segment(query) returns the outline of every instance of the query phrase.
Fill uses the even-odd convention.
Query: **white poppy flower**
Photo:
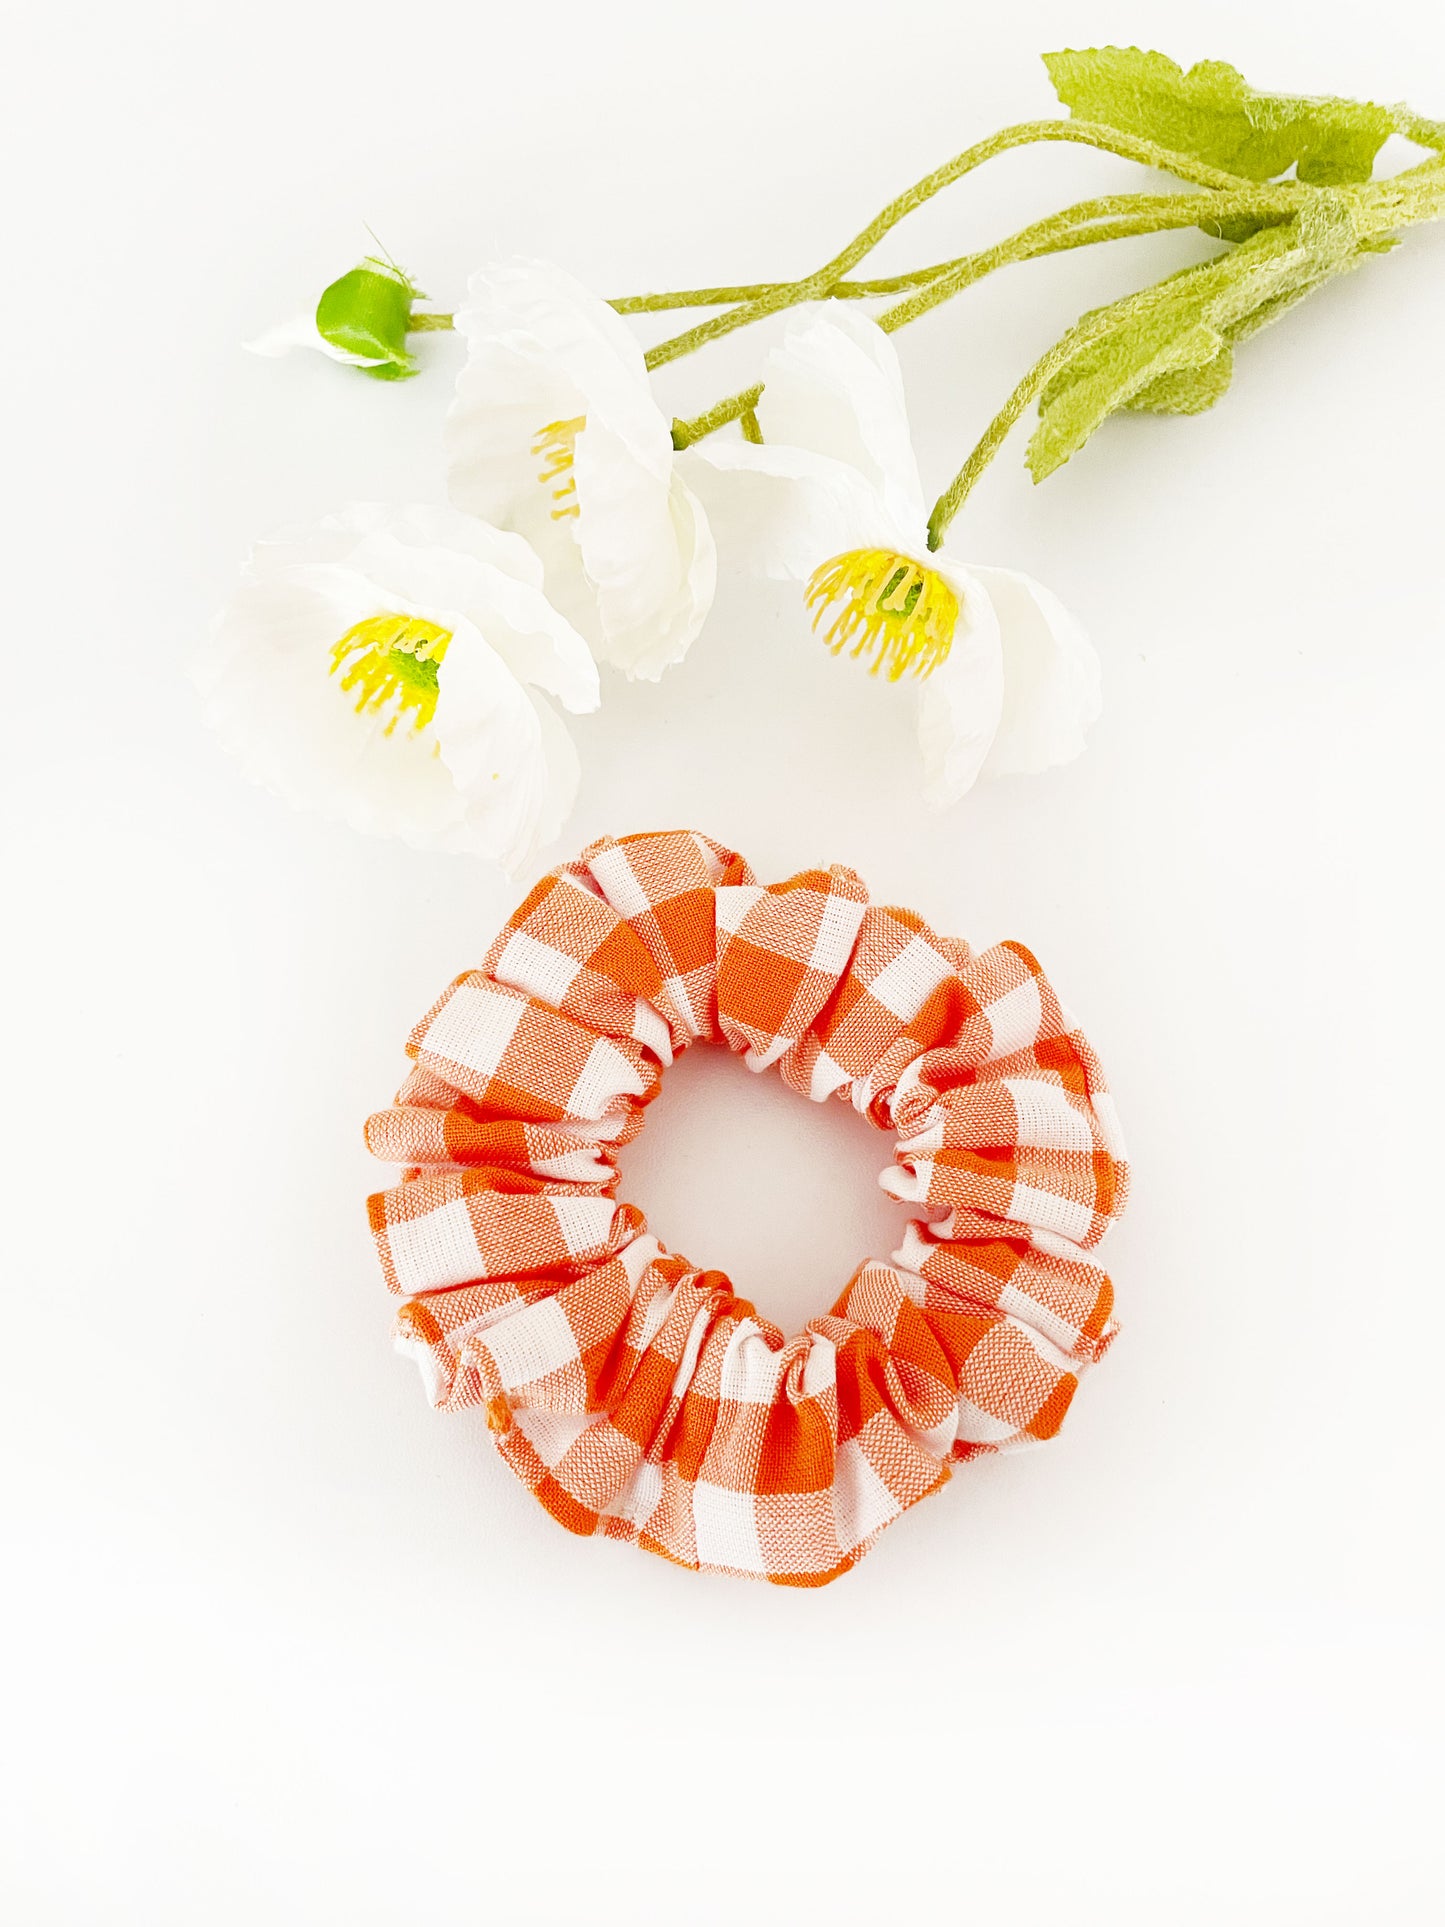
[[[712,604],[716,552],[702,507],[675,469],[670,424],[652,395],[640,346],[617,313],[560,269],[518,258],[474,273],[453,324],[468,346],[448,420],[449,494],[458,507],[525,535],[543,559],[547,593],[588,640],[598,660],[652,681],[687,652]]]
[[[577,713],[597,708],[598,672],[585,643],[544,597],[540,562],[524,541],[449,508],[360,506],[256,545],[237,594],[218,618],[196,674],[212,720],[252,775],[293,803],[339,817],[368,832],[398,835],[417,847],[474,852],[512,867],[561,830],[575,793],[579,773],[575,748],[546,696]]]
[[[921,677],[918,724],[929,800],[943,806],[967,792],[979,775],[1034,772],[1075,758],[1100,707],[1098,658],[1079,626],[1046,588],[1017,571],[966,565],[927,548],[927,510],[908,428],[901,375],[892,342],[875,323],[837,302],[797,310],[765,365],[757,416],[765,441],[702,445],[688,457],[725,551],[731,542],[771,576],[803,580],[814,626],[832,651],[866,659],[894,681],[909,671]]]

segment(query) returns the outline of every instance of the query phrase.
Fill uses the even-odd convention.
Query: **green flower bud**
[[[315,324],[322,339],[369,375],[382,380],[400,380],[416,374],[418,364],[406,347],[413,302],[423,297],[403,271],[386,261],[369,256],[363,263],[326,287],[316,307]]]

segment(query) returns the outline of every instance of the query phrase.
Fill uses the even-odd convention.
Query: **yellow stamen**
[[[882,671],[893,681],[910,672],[924,678],[940,665],[949,653],[960,611],[958,595],[941,574],[911,558],[883,549],[849,551],[822,564],[811,576],[804,595],[816,631],[834,655],[846,651],[855,658],[871,655],[870,674]]]
[[[547,423],[539,432],[532,445],[531,453],[542,461],[538,478],[544,487],[549,487],[555,505],[551,511],[551,518],[557,520],[577,517],[580,512],[573,469],[576,437],[586,425],[585,416]]]
[[[392,708],[382,733],[390,737],[403,717],[408,717],[411,731],[417,734],[431,722],[438,702],[439,668],[452,638],[450,630],[419,618],[391,613],[367,619],[353,626],[332,648],[330,668],[343,692],[357,691],[355,709],[358,715]]]

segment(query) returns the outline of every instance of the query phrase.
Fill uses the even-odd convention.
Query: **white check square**
[[[950,967],[946,959],[920,938],[914,937],[897,956],[890,961],[868,986],[869,994],[895,1016],[906,1021],[916,1015],[932,992],[949,975]]]
[[[530,1383],[579,1359],[575,1336],[566,1314],[552,1297],[538,1301],[494,1326],[486,1336],[485,1345],[495,1362],[505,1387],[510,1389]]]
[[[528,1007],[521,997],[470,983],[458,985],[429,1026],[422,1044],[422,1051],[458,1065],[484,1079],[493,1077]]]
[[[501,954],[493,972],[498,981],[518,988],[555,1008],[559,1007],[582,968],[581,964],[565,954],[519,930],[511,936]]]
[[[400,1290],[405,1295],[467,1283],[485,1274],[483,1264],[465,1199],[455,1199],[439,1207],[388,1228],[387,1241]]]
[[[698,1482],[692,1491],[697,1555],[700,1563],[760,1574],[767,1570],[757,1530],[754,1499],[751,1494],[732,1491],[706,1482]]]

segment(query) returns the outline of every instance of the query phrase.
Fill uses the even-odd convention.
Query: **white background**
[[[7,1501],[5,1918],[31,1924],[860,1922],[1343,1923],[1427,1920],[1439,1719],[1434,1551],[1439,1422],[1441,539],[1445,231],[1417,235],[1249,345],[1225,403],[1200,420],[1123,420],[1037,491],[1015,437],[956,528],[959,551],[1036,572],[1091,626],[1106,664],[1106,714],[1076,766],[983,789],[942,819],[918,805],[908,712],[809,639],[794,595],[728,579],[692,658],[656,689],[620,686],[579,730],[585,782],[562,856],[599,832],[691,825],[742,848],[766,878],[831,859],[977,943],[1015,934],[1035,949],[1103,1054],[1135,1152],[1135,1205],[1110,1247],[1126,1331],[1050,1449],[969,1469],[821,1594],[702,1577],[557,1529],[492,1456],[480,1418],[433,1415],[400,1359],[365,1231],[361,1120],[398,1082],[405,1031],[521,894],[471,860],[417,856],[289,811],[242,780],[201,728],[183,666],[255,534],[357,498],[440,499],[439,437],[456,345],[428,342],[424,379],[385,388],[312,358],[259,362],[236,344],[304,303],[380,236],[443,306],[489,253],[546,253],[606,293],[805,272],[912,178],[1000,124],[1053,111],[1039,51],[1109,38],[1237,62],[1258,85],[1445,104],[1445,15],[1419,4],[974,6],[963,0],[465,5],[137,4],[34,8],[9,29],[5,523],[8,1066]],[[902,1214],[873,1188],[887,1146],[847,1112],[817,1112],[723,1056],[697,1054],[673,1075],[624,1178],[660,1233],[793,1326],[830,1302],[861,1255],[889,1248]],[[1082,310],[1202,251],[1179,235],[1009,270],[900,339],[926,478],[941,486],[1019,373]],[[1063,148],[997,162],[892,239],[885,266],[939,258],[1139,173],[1106,157]],[[668,372],[667,405],[700,408],[748,376],[764,344],[743,337]]]

